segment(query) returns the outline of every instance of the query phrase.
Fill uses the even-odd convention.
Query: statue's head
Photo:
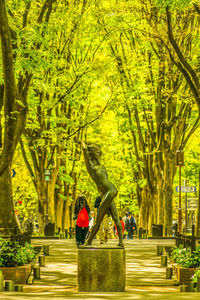
[[[102,154],[101,148],[98,144],[92,143],[87,143],[87,147],[90,155],[94,158],[95,158],[99,160]]]

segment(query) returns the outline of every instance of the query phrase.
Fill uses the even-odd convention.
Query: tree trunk
[[[9,234],[13,233],[13,229],[16,227],[19,227],[19,224],[16,218],[14,211],[14,205],[12,193],[11,170],[9,166],[0,177],[0,226],[3,230],[0,232],[3,233]]]
[[[142,196],[141,204],[140,206],[139,223],[139,227],[144,228],[148,229],[147,228],[148,220],[148,204],[147,193],[147,189],[144,188],[141,194]]]
[[[197,215],[197,219],[196,232],[196,236],[199,237],[200,233],[200,169],[199,172],[199,184],[198,199],[198,204]]]
[[[77,174],[75,171],[72,175],[72,177],[74,180],[74,184],[72,188],[72,203],[70,203],[69,194],[69,186],[66,186],[65,191],[66,201],[64,201],[63,208],[62,228],[62,230],[67,229],[68,229],[71,227],[73,227],[73,212],[74,204],[76,200],[77,179]]]
[[[38,198],[39,202],[38,206],[39,204],[38,213],[38,217],[39,229],[39,233],[43,235],[44,234],[45,218],[45,208],[46,208],[45,204],[44,199],[43,199],[39,197]]]
[[[3,147],[0,159],[0,185],[1,189],[0,196],[0,223],[2,228],[9,228],[18,227],[19,225],[15,217],[12,191],[11,170],[10,170],[14,154],[21,135],[26,125],[27,105],[26,96],[22,97],[19,93],[16,84],[14,70],[11,35],[5,5],[5,0],[0,0],[0,31],[2,55],[4,87],[5,87],[4,94],[4,130]]]
[[[157,200],[158,206],[158,214],[157,223],[161,225],[165,224],[164,223],[164,196],[163,198],[164,192],[163,194],[164,186],[163,179],[159,178],[158,179],[157,187],[158,193],[158,202]]]
[[[55,167],[57,168],[52,169],[51,178],[50,182],[46,183],[48,184],[48,210],[49,222],[51,223],[55,223],[56,221],[56,215],[55,208],[56,210],[55,201],[55,184],[57,179],[59,168],[59,166]]]
[[[167,158],[165,162],[165,190],[165,206],[164,225],[164,229],[167,228],[168,235],[172,233],[172,228],[173,210],[173,205],[172,201],[173,195],[173,177],[174,169],[173,171],[174,160]]]
[[[38,217],[39,229],[39,233],[42,234],[44,233],[45,220],[46,208],[46,192],[44,184],[44,181],[38,181],[37,179],[36,183],[37,189],[36,187],[38,198],[38,209],[39,213]]]
[[[64,217],[63,215],[64,219],[63,217],[62,231],[64,232],[66,228],[67,229],[69,230],[70,226],[70,221],[69,206],[69,193],[67,193],[66,198],[66,200],[64,202],[64,207],[63,205],[64,209],[63,211]]]
[[[62,220],[63,206],[63,202],[64,202],[62,198],[59,195],[59,193],[62,193],[62,189],[61,187],[57,189],[56,188],[55,195],[55,218],[56,226],[57,230],[59,227],[61,231],[62,225]],[[59,187],[61,185],[61,181],[57,179],[57,182],[56,182]]]
[[[148,211],[148,222],[147,226],[148,234],[151,235],[152,235],[152,224],[155,224],[156,222],[156,220],[154,216],[155,216],[154,213],[154,207],[150,204],[152,203],[150,203]]]

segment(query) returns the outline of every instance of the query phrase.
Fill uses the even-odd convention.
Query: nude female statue
[[[104,166],[100,164],[101,150],[99,145],[91,143],[86,143],[81,140],[81,145],[83,150],[86,167],[91,177],[95,183],[100,194],[102,198],[101,204],[98,212],[96,222],[92,230],[86,243],[86,245],[91,245],[94,237],[98,231],[100,227],[102,221],[106,213],[109,211],[116,225],[118,233],[119,238],[119,242],[118,246],[123,247],[123,241],[122,226],[118,214],[116,206],[113,200],[117,194],[117,189],[112,183],[108,181],[108,177],[107,172]]]

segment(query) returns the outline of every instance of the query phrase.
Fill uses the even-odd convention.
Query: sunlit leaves
[[[173,8],[171,9],[184,9],[185,7],[195,1],[191,0],[156,0],[157,5],[162,7],[166,7],[169,6]]]

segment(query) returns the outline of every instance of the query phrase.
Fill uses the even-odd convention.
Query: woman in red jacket
[[[125,226],[124,221],[123,221],[121,216],[119,216],[120,221],[122,226],[122,233],[124,236],[124,230]],[[118,236],[118,232],[115,224],[115,231]]]
[[[72,219],[76,220],[76,241],[77,247],[85,243],[85,240],[89,227],[90,209],[87,203],[85,196],[82,195],[77,198],[74,209],[74,218]]]

